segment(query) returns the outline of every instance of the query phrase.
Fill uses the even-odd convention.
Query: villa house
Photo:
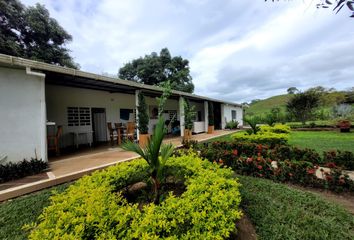
[[[161,95],[162,89],[158,87],[99,75],[77,70],[1,54],[0,56],[0,161],[15,162],[33,157],[48,161],[47,148],[47,134],[55,134],[57,126],[62,126],[62,133],[60,139],[60,147],[108,141],[110,137],[106,123],[124,123],[130,121],[135,121],[138,93],[141,92],[145,95],[150,117],[149,130],[151,132],[157,120],[154,117],[154,109],[157,105],[156,97]],[[208,123],[208,104],[213,103],[214,109],[214,123],[215,129],[224,129],[227,122],[234,120],[242,124],[243,115],[242,106],[238,104],[174,90],[166,105],[164,116],[167,120],[173,116],[177,116],[182,136],[184,127],[183,99],[188,99],[195,108],[197,113],[193,129],[195,134],[207,131]]]

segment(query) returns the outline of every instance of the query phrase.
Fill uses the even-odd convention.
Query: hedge
[[[235,232],[235,221],[241,217],[241,213],[238,209],[240,202],[239,184],[231,169],[221,168],[217,165],[201,159],[194,154],[170,158],[166,166],[166,177],[173,172],[175,177],[185,180],[186,190],[180,197],[176,197],[171,194],[159,205],[147,204],[140,211],[137,204],[128,203],[119,190],[132,183],[148,179],[147,171],[148,167],[144,160],[137,160],[116,165],[107,169],[82,178],[68,188],[66,192],[53,196],[51,206],[45,208],[39,219],[39,223],[25,227],[32,230],[28,239],[155,239],[159,238],[178,239],[224,239],[229,237],[231,233]]]

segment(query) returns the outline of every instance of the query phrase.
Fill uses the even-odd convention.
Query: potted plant
[[[189,101],[187,100],[183,101],[184,107],[185,125],[183,141],[190,141],[191,139],[193,124],[193,119],[195,118],[196,112],[194,111],[195,107],[196,106],[191,106]]]
[[[339,120],[337,126],[340,128],[340,132],[350,132],[351,122],[348,120]]]
[[[138,96],[138,108],[137,106],[138,112],[138,119],[139,139],[139,145],[143,147],[146,146],[147,143],[149,138],[148,130],[149,118],[147,110],[147,106],[145,100],[145,98],[142,92],[140,92]]]
[[[212,134],[214,131],[214,110],[213,103],[209,102],[208,107],[208,134]]]

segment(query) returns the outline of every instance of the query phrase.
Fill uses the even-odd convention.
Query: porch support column
[[[185,119],[184,110],[184,99],[181,95],[179,98],[179,105],[180,121],[180,134],[183,138],[184,134]]]
[[[138,96],[141,90],[135,90],[135,107],[136,123],[137,128],[136,131],[137,137],[137,141],[139,141],[139,132],[138,125],[139,121],[138,117],[139,113],[138,115],[139,98]]]
[[[221,104],[221,129],[225,129],[226,125],[225,112],[225,104]]]
[[[205,132],[209,131],[208,130],[208,114],[209,116],[208,109],[208,101],[204,101],[204,111],[205,127]]]

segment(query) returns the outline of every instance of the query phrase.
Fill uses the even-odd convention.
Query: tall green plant
[[[246,131],[250,134],[256,134],[260,131],[260,127],[256,125],[259,124],[261,122],[261,118],[256,116],[252,117],[245,117],[244,120],[251,128],[250,131]]]
[[[140,133],[143,134],[147,134],[148,132],[149,116],[148,118],[147,105],[145,99],[145,98],[142,92],[140,92],[138,96],[138,102],[139,106],[137,107],[138,111],[138,128]]]
[[[210,126],[214,126],[214,107],[212,102],[208,102],[208,125]]]
[[[195,108],[194,104],[192,107],[191,105],[189,101],[190,100],[184,100],[183,104],[184,106],[185,125],[185,129],[191,130],[193,127],[193,121],[196,115]]]
[[[124,143],[122,148],[125,150],[134,152],[141,156],[149,165],[150,176],[153,184],[154,197],[154,201],[157,205],[159,203],[160,193],[160,185],[163,175],[164,168],[168,158],[172,155],[174,148],[172,144],[162,144],[163,139],[166,134],[167,130],[165,127],[165,121],[162,116],[164,105],[171,93],[171,89],[167,86],[164,91],[161,97],[157,99],[159,103],[159,114],[158,121],[155,128],[154,132],[152,136],[148,141],[145,147],[142,148],[139,144],[132,142],[128,142]]]

